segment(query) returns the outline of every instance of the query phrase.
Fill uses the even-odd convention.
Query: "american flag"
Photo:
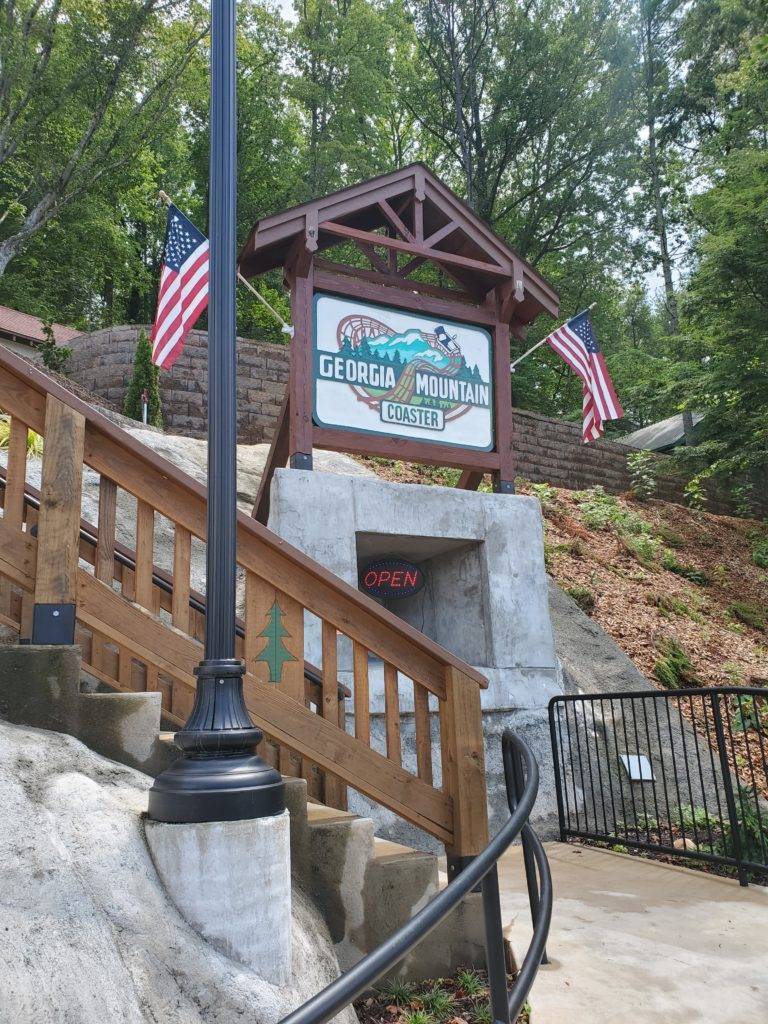
[[[602,353],[599,347],[591,321],[589,310],[585,310],[565,323],[544,339],[565,361],[583,381],[583,443],[598,439],[604,432],[603,421],[623,417],[623,410],[617,396]]]
[[[152,363],[164,369],[169,369],[180,354],[189,332],[205,309],[208,301],[209,259],[209,241],[174,205],[169,204],[163,260],[156,315],[151,335],[152,349]]]

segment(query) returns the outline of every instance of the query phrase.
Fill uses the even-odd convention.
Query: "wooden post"
[[[453,845],[446,849],[449,865],[449,877],[461,870],[467,859],[479,854],[488,843],[488,825],[482,718],[479,688],[477,682],[467,677],[459,669],[446,665],[446,699],[440,706],[441,752],[444,790],[451,794],[453,802]]]
[[[38,533],[34,615],[32,641],[39,644],[72,644],[74,640],[77,573],[78,569],[85,420],[81,414],[50,395],[46,399],[45,431]]]
[[[499,459],[499,470],[493,473],[493,485],[495,491],[503,493],[514,493],[515,463],[512,432],[512,412],[511,377],[509,369],[510,347],[509,337],[510,333],[508,323],[498,321],[493,330],[493,357],[495,372],[495,408],[496,442]]]
[[[287,269],[290,277],[292,321],[294,331],[290,351],[289,462],[291,468],[313,469],[312,375],[314,269],[310,252],[303,248]]]

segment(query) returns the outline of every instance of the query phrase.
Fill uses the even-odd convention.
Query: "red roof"
[[[0,306],[0,334],[13,336],[21,340],[32,342],[45,342],[45,334],[43,330],[43,321],[38,318],[4,306]],[[54,323],[52,325],[54,339],[57,344],[66,345],[67,342],[80,335],[83,332],[64,325]]]

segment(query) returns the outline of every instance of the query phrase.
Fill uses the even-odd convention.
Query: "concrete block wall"
[[[245,444],[270,441],[288,379],[289,351],[287,347],[239,338],[237,379],[239,440]],[[131,377],[135,349],[141,325],[130,325],[110,328],[75,338],[69,345],[72,351],[68,375],[75,383],[120,409]],[[207,332],[192,331],[181,355],[170,371],[160,372],[161,399],[166,428],[173,432],[194,437],[204,437],[207,429]]]

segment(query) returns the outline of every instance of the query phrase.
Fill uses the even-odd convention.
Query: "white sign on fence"
[[[315,424],[486,451],[493,450],[493,387],[491,334],[477,326],[319,293],[315,297],[313,364]]]

